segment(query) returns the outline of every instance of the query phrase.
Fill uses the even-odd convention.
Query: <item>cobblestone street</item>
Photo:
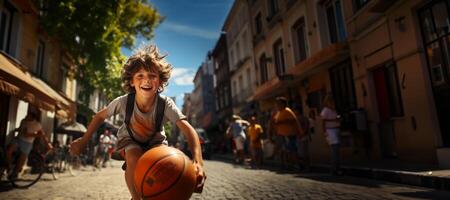
[[[446,192],[369,180],[350,177],[334,177],[324,174],[318,174],[310,173],[301,175],[294,173],[283,173],[273,170],[262,169],[258,170],[248,169],[242,166],[237,166],[226,162],[214,161],[206,161],[206,169],[208,177],[204,191],[201,195],[195,193],[191,199],[299,199],[450,199],[450,192]],[[130,199],[124,180],[123,173],[120,168],[120,162],[115,162],[112,167],[96,171],[89,169],[74,178],[67,174],[60,175],[59,180],[50,180],[46,178],[30,188],[25,190],[13,189],[3,183],[0,193],[0,199],[125,199]]]

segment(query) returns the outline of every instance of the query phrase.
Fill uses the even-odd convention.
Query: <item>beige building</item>
[[[31,1],[8,0],[0,2],[0,48],[2,51],[0,57],[0,141],[2,146],[11,138],[6,135],[15,135],[12,131],[19,126],[20,122],[30,110],[38,111],[40,115],[44,130],[50,135],[53,131],[55,125],[75,118],[76,106],[74,102],[76,99],[76,80],[70,77],[70,74],[75,68],[72,63],[69,56],[62,51],[59,43],[54,38],[49,38],[39,25],[38,19],[39,12]]]
[[[305,114],[312,112],[316,115],[320,112],[322,99],[324,95],[332,92],[328,70],[333,67],[340,71],[351,70],[351,66],[348,60],[349,52],[346,40],[347,35],[340,6],[327,1],[301,1],[297,0],[285,1],[265,1],[259,0],[250,5],[250,12],[252,17],[253,39],[255,60],[258,71],[258,86],[253,96],[259,103],[260,114],[259,118],[262,122],[269,120],[271,111],[275,108],[274,99],[278,96],[288,97],[290,106],[299,112]],[[314,134],[311,147],[314,154],[311,158],[316,162],[327,161],[328,151],[325,140],[321,134]],[[317,119],[316,131],[320,133],[320,123]]]
[[[252,93],[256,87],[255,74],[252,41],[251,37],[252,33],[250,25],[248,1],[244,0],[236,0],[233,5],[226,19],[222,29],[226,34],[226,40],[228,52],[228,60],[231,76],[231,87],[232,99],[233,113],[241,115],[248,115],[248,109],[246,109],[251,103]]]
[[[443,167],[450,167],[450,123],[445,123],[450,117],[450,84],[449,67],[450,59],[447,40],[449,30],[449,13],[447,1],[410,1],[358,0],[354,1],[334,0],[317,1],[313,0],[269,1],[256,0],[248,2],[251,22],[258,88],[254,92],[253,97],[259,104],[260,121],[268,120],[276,96],[284,96],[290,98],[290,106],[304,114],[315,118],[315,132],[312,136],[310,151],[313,162],[327,162],[329,158],[329,151],[322,133],[321,122],[318,116],[322,107],[322,98],[329,93],[334,97],[336,107],[343,120],[341,138],[342,155],[344,162],[384,161],[386,159],[407,163],[438,164]]]
[[[367,111],[373,149],[372,153],[374,158],[393,156],[404,161],[431,164],[437,163],[443,167],[450,167],[450,126],[448,122],[450,118],[450,103],[449,50],[447,40],[449,32],[449,6],[447,1],[387,1],[374,0],[370,1],[356,1],[360,4],[345,3],[345,14],[348,29],[358,107],[364,107]]]

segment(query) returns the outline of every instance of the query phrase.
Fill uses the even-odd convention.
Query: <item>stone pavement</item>
[[[343,163],[341,167],[345,175],[365,178],[386,181],[397,183],[430,188],[441,190],[446,190],[450,191],[450,169],[440,169],[435,166],[427,165],[414,165],[395,160],[385,160],[381,161],[353,163]],[[325,173],[329,172],[330,165],[313,163],[311,166],[311,171],[316,172]],[[265,165],[274,168],[279,168],[281,163],[271,160],[264,160]],[[231,161],[233,156],[230,154],[215,154],[214,156],[219,159]]]
[[[205,167],[208,177],[204,190],[202,194],[194,194],[191,199],[201,200],[250,199],[372,199],[450,199],[450,192],[438,191],[430,189],[408,186],[351,177],[334,177],[324,174],[307,173],[309,174],[285,173],[270,169],[249,169],[244,166],[218,160],[210,160],[205,162]],[[112,167],[104,168],[100,171],[85,171],[75,177],[65,174],[60,176],[59,180],[51,180],[47,179],[39,182],[30,188],[24,190],[9,188],[1,184],[0,199],[4,200],[15,199],[48,199],[52,200],[59,199],[130,199],[125,183],[122,170],[120,168],[121,163],[116,161]]]

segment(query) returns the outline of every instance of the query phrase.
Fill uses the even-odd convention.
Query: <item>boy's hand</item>
[[[197,180],[197,184],[195,189],[194,192],[197,193],[202,193],[202,192],[206,178],[206,175],[204,171],[203,172],[203,167],[199,164],[195,162],[194,165],[196,169]]]
[[[75,140],[70,144],[70,150],[71,154],[76,155],[80,155],[83,149],[86,145],[85,142],[82,141],[82,138],[79,138]]]

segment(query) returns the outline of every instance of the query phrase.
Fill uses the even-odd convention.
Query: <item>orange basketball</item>
[[[135,187],[139,194],[141,194],[143,199],[160,199],[169,200],[174,199],[178,200],[189,199],[194,191],[196,183],[196,177],[195,168],[191,160],[185,156],[182,152],[177,149],[164,145],[153,148],[144,153],[138,161],[135,171]]]

